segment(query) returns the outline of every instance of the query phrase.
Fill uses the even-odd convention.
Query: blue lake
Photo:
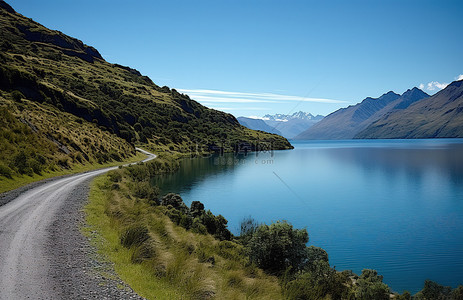
[[[243,218],[251,216],[258,221],[267,223],[278,220],[287,220],[297,228],[307,228],[310,237],[309,244],[324,248],[329,254],[330,264],[338,270],[350,269],[359,275],[364,268],[376,269],[384,277],[384,281],[396,292],[407,290],[414,293],[422,289],[425,278],[454,287],[463,283],[463,139],[436,139],[432,140],[373,140],[292,142],[296,149],[269,153],[252,153],[245,156],[228,155],[197,159],[185,159],[177,173],[155,179],[163,192],[175,192],[180,194],[188,205],[195,200],[201,201],[215,214],[222,214],[229,222],[229,227],[234,234],[239,234],[239,224]]]

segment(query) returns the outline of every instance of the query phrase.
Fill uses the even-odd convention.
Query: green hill
[[[0,177],[36,173],[56,168],[75,168],[73,162],[80,164],[112,161],[132,156],[135,144],[143,144],[154,152],[162,150],[184,152],[192,150],[198,153],[223,150],[232,151],[245,145],[248,150],[257,150],[262,147],[276,149],[288,149],[292,147],[286,139],[277,135],[253,131],[240,125],[232,115],[205,107],[187,96],[167,87],[160,87],[134,69],[106,62],[96,49],[58,31],[51,30],[17,13],[6,3],[0,0],[0,107],[5,118],[2,122],[1,137]],[[31,161],[20,171],[14,164],[14,157],[20,154],[29,157]],[[29,165],[35,163],[38,154],[41,167],[35,170]],[[70,161],[63,165],[62,161]],[[30,143],[42,146],[36,147]]]

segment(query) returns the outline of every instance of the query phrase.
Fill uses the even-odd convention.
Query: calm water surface
[[[302,142],[293,142],[294,150],[255,154],[237,157],[231,156],[184,160],[178,173],[155,179],[163,191],[180,193],[187,204],[198,199],[215,214],[221,214],[229,220],[229,227],[234,234],[239,234],[239,223],[244,217],[251,216],[261,223],[285,219],[298,228],[307,228],[310,238],[309,243],[323,248],[329,253],[330,264],[338,270],[350,269],[359,274],[363,268],[375,269],[384,276],[384,281],[395,291],[401,292],[405,290],[416,292],[422,288],[424,280],[429,279],[455,287],[463,282],[463,139],[441,139],[435,140],[306,141]]]

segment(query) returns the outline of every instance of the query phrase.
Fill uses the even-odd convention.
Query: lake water
[[[363,268],[375,269],[384,276],[384,280],[394,291],[401,292],[408,290],[414,293],[421,289],[426,278],[454,287],[463,283],[463,139],[437,139],[433,140],[373,140],[293,142],[294,150],[252,154],[237,157],[230,155],[197,159],[185,159],[178,173],[155,179],[164,192],[175,192],[180,194],[188,205],[195,200],[200,201],[215,214],[222,214],[229,222],[229,227],[233,233],[239,234],[239,224],[244,217],[251,216],[258,221],[267,223],[278,220],[287,220],[297,228],[307,228],[310,237],[309,244],[324,248],[329,254],[330,264],[338,270],[351,269],[359,275]]]

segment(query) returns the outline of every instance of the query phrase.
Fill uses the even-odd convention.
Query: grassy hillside
[[[168,151],[178,153],[192,151],[196,154],[213,151],[233,151],[244,147],[249,150],[271,149],[288,149],[292,147],[287,140],[279,136],[251,130],[241,126],[232,115],[204,107],[187,96],[167,87],[160,87],[134,69],[106,62],[96,49],[60,32],[51,30],[15,12],[8,4],[0,0],[0,112],[2,116],[0,131],[0,180],[2,184],[1,192],[44,177],[66,173],[70,170],[87,170],[91,165],[115,162],[127,159],[135,154],[134,145],[143,144],[146,148],[156,152]]]
[[[21,92],[25,98],[37,103],[52,105],[61,111],[70,113],[85,120],[96,124],[108,132],[113,133],[131,143],[149,143],[160,146],[166,146],[172,150],[185,151],[198,146],[202,152],[222,147],[228,152],[239,146],[241,142],[246,142],[253,151],[261,145],[275,149],[287,149],[292,147],[288,141],[280,136],[253,131],[241,126],[232,115],[204,107],[187,96],[167,87],[160,87],[134,69],[106,62],[96,49],[85,45],[80,41],[67,36],[60,32],[48,29],[10,9],[5,2],[1,1],[0,8],[0,89],[9,93]]]
[[[142,156],[136,156],[134,147],[124,140],[100,128],[95,124],[87,122],[78,117],[60,111],[52,105],[40,104],[18,97],[15,101],[10,93],[1,93],[0,98],[0,192],[10,190],[31,182],[50,177],[117,164],[123,161],[133,161],[140,160]]]

